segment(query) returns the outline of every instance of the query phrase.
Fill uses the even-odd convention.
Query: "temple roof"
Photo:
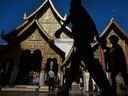
[[[42,5],[29,15],[27,16],[25,12],[23,19],[24,19],[24,22],[20,25],[14,30],[12,30],[16,32],[16,34],[20,34],[18,33],[24,28],[30,23],[31,23],[33,19],[37,19],[35,20],[39,19],[40,15],[41,14],[45,13],[48,8],[50,7],[52,11],[52,12],[54,15],[59,24],[62,25],[65,20],[66,20],[66,16],[64,17],[61,16],[54,6],[51,0],[44,0],[44,3],[43,1]],[[71,32],[71,29],[70,28],[66,26],[65,31],[64,29],[64,33],[68,36],[71,37],[73,36],[70,36],[69,32]],[[39,26],[39,23],[38,24]]]
[[[115,18],[112,17],[107,25],[103,31],[100,35],[101,38],[106,38],[108,35],[112,30],[124,40],[128,41],[128,34],[123,30],[119,24],[115,19]]]
[[[110,33],[110,32],[114,31],[113,32],[118,35],[121,39],[126,41],[128,44],[128,34],[123,30],[119,24],[115,19],[113,16],[107,24],[105,28],[99,35],[100,38],[104,39],[108,38],[107,37]],[[94,43],[92,43],[92,46],[94,49],[98,47],[98,42],[97,41]]]
[[[32,13],[28,16],[27,16],[23,19],[27,20],[25,19],[30,19],[38,15],[39,15],[40,12],[44,12],[41,10],[47,9],[45,8],[51,7],[52,10],[54,14],[58,20],[62,20],[65,21],[66,19],[66,18],[61,16],[54,6],[51,0],[44,0],[44,3],[41,3],[43,4]]]

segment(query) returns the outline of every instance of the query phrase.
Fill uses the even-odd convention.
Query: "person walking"
[[[120,72],[122,76],[126,87],[128,87],[128,81],[127,66],[126,68],[127,64],[125,58],[124,52],[123,51],[121,47],[118,43],[119,39],[117,36],[113,35],[109,37],[109,39],[112,45],[111,49],[110,47],[109,58],[110,58],[109,63],[110,68],[109,68],[111,73],[111,77],[110,75],[112,82],[112,87],[114,92],[117,93],[116,90],[117,87],[116,84],[117,86],[116,81],[116,77],[119,73]]]

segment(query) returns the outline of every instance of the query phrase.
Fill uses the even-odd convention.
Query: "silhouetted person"
[[[121,47],[118,43],[118,39],[119,40],[117,36],[113,35],[109,37],[109,39],[112,45],[112,47],[110,49],[110,56],[109,54],[110,58],[110,67],[111,75],[112,83],[113,91],[116,92],[116,86],[117,88],[116,83],[116,77],[119,73],[120,71],[123,78],[125,85],[128,86],[128,79],[127,68],[126,64],[127,66],[125,58],[124,53]]]
[[[79,86],[81,91],[83,91],[84,87],[84,75],[83,70],[84,69],[80,68],[80,81],[79,79],[80,86]]]
[[[89,90],[89,96],[93,96],[93,93],[91,92],[95,91],[93,89],[93,83],[91,75],[89,78],[89,82],[88,86]]]
[[[53,72],[54,70],[56,77],[58,73],[58,65],[57,60],[58,59],[54,58],[52,59],[54,64],[53,65]]]
[[[41,51],[39,49],[35,49],[37,50],[34,50],[33,57],[33,59],[31,63],[32,63],[33,69],[32,67],[33,71],[40,72],[41,70],[42,56]]]
[[[54,62],[53,69],[54,73],[55,71],[55,87],[58,87],[60,82],[59,81],[58,70],[58,66],[57,59],[55,58],[53,58],[53,64]]]
[[[110,60],[109,53],[110,49],[111,48],[107,47],[107,40],[103,38],[101,38],[101,46],[103,50],[104,54],[105,64],[105,70],[106,72],[110,72]]]
[[[69,96],[69,90],[71,87],[71,82],[72,84],[71,79],[72,76],[70,75],[72,75],[70,69],[71,68],[66,68],[65,70],[64,79],[64,83],[63,87],[64,87],[63,91],[64,91],[62,96]]]
[[[17,78],[17,83],[22,84],[27,84],[29,81],[29,75],[28,77],[29,73],[30,69],[31,71],[31,59],[32,61],[31,55],[31,51],[27,49],[25,50],[23,50],[20,58],[19,70]]]
[[[97,39],[98,42],[99,40],[98,33],[94,23],[92,19],[86,10],[82,7],[81,2],[81,0],[71,0],[70,13],[63,25],[55,34],[56,37],[59,38],[62,32],[68,24],[71,24],[71,28],[72,32],[69,34],[73,37],[74,41],[74,45],[75,51],[77,55],[77,59],[74,59],[74,61],[81,60],[83,60],[86,65],[87,68],[93,78],[100,88],[102,92],[102,96],[110,96],[112,94],[111,89],[111,87],[107,78],[100,64],[96,64],[94,59],[93,52],[93,51],[90,44],[91,43],[93,42],[94,36],[95,35]],[[77,63],[74,63],[74,66],[77,66]],[[74,68],[73,68],[76,72],[79,71]]]
[[[12,59],[10,58],[6,58],[3,62],[2,66],[3,64],[2,68],[3,66],[2,71],[2,77],[3,75],[2,80],[2,85],[5,85],[3,86],[8,85],[9,85],[9,81],[11,77],[11,73],[13,69],[14,65],[14,63]]]
[[[48,83],[49,87],[49,92],[52,88],[52,92],[53,91],[57,82],[54,80],[57,80],[58,68],[57,59],[55,58],[48,58],[47,61],[46,66],[46,70],[45,70],[47,74]]]
[[[47,74],[50,69],[50,66],[51,58],[48,58],[47,60],[45,70]]]
[[[50,59],[49,65],[48,76],[48,81],[49,89],[49,93],[52,89],[53,92],[55,85],[55,75],[54,64],[53,59]]]
[[[5,78],[5,71],[6,67],[5,69],[6,63],[5,65],[5,60],[2,60],[1,63],[0,68],[1,66],[0,73],[0,86],[5,86],[6,84],[6,80],[4,80]]]

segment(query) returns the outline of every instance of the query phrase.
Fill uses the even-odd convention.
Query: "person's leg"
[[[116,77],[119,72],[114,71],[114,72],[111,73],[112,86],[112,89],[115,94],[117,94],[116,88],[117,89]]]
[[[124,80],[125,86],[127,86],[128,88],[128,76],[126,67],[122,69],[121,70],[121,74]]]
[[[50,77],[48,81],[49,93],[51,92],[51,86],[52,88]]]
[[[123,78],[125,85],[125,90],[126,96],[128,96],[128,76],[126,68],[122,69],[121,70],[121,74]]]
[[[84,53],[82,58],[84,62],[85,63],[88,70],[90,74],[99,87],[102,93],[102,96],[113,96],[112,93],[112,89],[110,85],[106,75],[104,71],[103,70],[101,65],[96,63],[94,57],[93,58],[93,53],[94,52],[90,51],[92,49],[88,50],[88,52],[86,51],[85,55]]]
[[[70,83],[67,79],[63,86],[64,88],[63,96],[64,95],[65,96],[69,96]]]

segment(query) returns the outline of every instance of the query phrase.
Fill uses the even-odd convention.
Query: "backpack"
[[[51,70],[48,72],[48,76],[51,78],[54,78],[55,74],[53,70]]]

